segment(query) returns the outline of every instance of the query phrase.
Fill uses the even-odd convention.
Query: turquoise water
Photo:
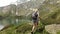
[[[0,22],[1,25],[13,24],[18,25],[20,23],[31,22],[30,20],[26,19],[14,18],[3,18],[5,19],[1,19]]]
[[[14,25],[20,25],[22,23],[30,23],[31,21],[27,19],[23,19],[17,18],[3,18],[5,19],[0,19],[0,27],[1,29],[5,27],[4,26],[13,24]]]

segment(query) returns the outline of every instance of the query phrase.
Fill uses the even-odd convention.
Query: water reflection
[[[0,31],[2,29],[7,25],[15,24],[16,26],[18,24],[18,20],[20,19],[17,18],[4,18],[6,19],[1,19],[0,22]]]
[[[18,24],[18,19],[16,19],[16,24]]]
[[[1,19],[0,22],[0,24],[4,25],[11,24],[18,24],[18,20],[20,19],[17,18],[4,18],[6,19]]]
[[[22,23],[29,23],[31,21],[26,19],[14,18],[3,18],[5,19],[1,19],[0,22],[0,27],[1,29],[7,25],[12,25],[10,24],[16,25],[20,25]]]

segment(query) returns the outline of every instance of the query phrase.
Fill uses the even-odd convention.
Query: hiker
[[[38,27],[38,25],[39,13],[38,9],[34,9],[32,15],[33,26],[32,29],[31,34],[35,33],[34,32]]]

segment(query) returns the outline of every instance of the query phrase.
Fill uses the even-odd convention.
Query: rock
[[[0,25],[0,30],[1,30],[5,27],[3,25]]]
[[[53,24],[45,26],[45,30],[51,34],[57,34],[58,31],[60,31],[60,24]]]

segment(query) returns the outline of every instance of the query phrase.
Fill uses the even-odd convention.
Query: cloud
[[[16,2],[18,0],[0,0],[0,7],[8,5],[12,3],[12,2]]]

